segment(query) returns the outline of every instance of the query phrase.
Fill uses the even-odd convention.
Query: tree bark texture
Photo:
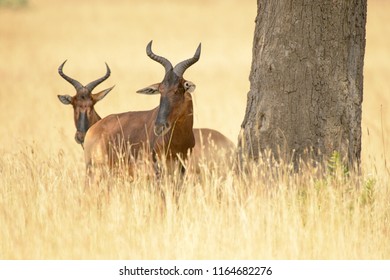
[[[277,160],[282,156],[295,162],[310,150],[316,160],[320,160],[336,151],[353,163],[360,161],[361,145],[361,126],[363,91],[363,64],[365,49],[365,33],[367,9],[367,0],[258,0],[250,79],[250,90],[247,97],[247,107],[239,139],[239,147],[243,153],[257,159],[262,152],[270,149]]]

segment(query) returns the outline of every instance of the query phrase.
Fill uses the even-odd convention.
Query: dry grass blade
[[[363,112],[363,131],[371,131],[363,136],[362,157],[363,175],[344,174],[342,165],[334,165],[331,173],[318,177],[315,169],[308,167],[301,174],[293,174],[288,164],[271,165],[266,159],[256,164],[247,161],[247,173],[241,174],[228,167],[228,161],[217,157],[201,161],[198,174],[190,170],[183,179],[177,174],[164,176],[159,185],[165,196],[161,196],[155,180],[143,174],[149,172],[146,164],[140,167],[140,171],[131,181],[124,172],[103,181],[97,189],[85,190],[85,168],[82,150],[74,141],[74,125],[69,122],[73,113],[58,102],[56,95],[75,91],[57,73],[57,66],[67,58],[73,60],[68,72],[83,81],[100,75],[102,62],[107,61],[112,71],[111,82],[117,86],[96,109],[101,116],[124,111],[149,109],[158,105],[158,99],[136,95],[135,90],[161,77],[161,69],[150,64],[144,53],[145,44],[152,39],[161,42],[161,53],[173,54],[172,61],[179,61],[195,43],[202,42],[203,52],[197,68],[186,72],[186,77],[198,85],[193,95],[195,127],[209,127],[217,129],[236,142],[245,109],[256,6],[256,1],[114,1],[102,0],[91,6],[88,1],[30,1],[25,9],[0,8],[0,74],[2,84],[0,88],[0,259],[390,259],[390,187],[388,167],[389,155],[384,154],[390,144],[389,76],[390,72],[390,40],[382,35],[389,33],[387,22],[390,2],[369,0]],[[174,25],[177,33],[166,33]],[[225,14],[215,21],[215,14]],[[172,13],[186,16],[171,17]]]

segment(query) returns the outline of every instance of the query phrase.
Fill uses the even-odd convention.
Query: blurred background
[[[0,152],[8,152],[22,145],[36,145],[49,154],[61,150],[81,162],[83,155],[80,147],[74,140],[73,109],[59,102],[57,94],[75,95],[75,89],[57,74],[58,66],[67,58],[63,72],[85,84],[102,76],[105,72],[104,62],[108,63],[112,72],[111,77],[96,88],[95,93],[113,85],[117,85],[95,108],[101,117],[125,111],[151,109],[158,105],[158,96],[139,95],[134,92],[139,89],[162,80],[164,73],[163,67],[147,57],[145,50],[147,43],[152,39],[154,52],[167,58],[174,64],[193,56],[198,44],[202,43],[201,59],[185,73],[185,78],[195,83],[197,87],[193,95],[195,127],[209,127],[219,130],[236,143],[246,106],[246,96],[249,89],[252,43],[256,13],[256,0],[191,0],[181,1],[127,0],[68,1],[46,0],[0,0]],[[363,114],[362,128],[363,134],[362,158],[365,164],[385,165],[390,159],[388,155],[390,148],[390,102],[390,23],[388,15],[390,11],[390,1],[370,0],[368,4],[367,43],[366,47]]]

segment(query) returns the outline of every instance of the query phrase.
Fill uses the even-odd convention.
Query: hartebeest
[[[106,62],[106,74],[102,77],[96,80],[91,82],[84,86],[78,81],[68,76],[63,73],[63,67],[66,62],[66,60],[58,67],[58,73],[67,81],[75,87],[76,91],[76,95],[72,97],[73,96],[67,95],[58,95],[59,100],[66,105],[72,105],[74,110],[74,121],[76,128],[75,139],[77,143],[83,145],[84,141],[85,135],[89,127],[101,119],[101,118],[94,109],[94,105],[101,100],[112,90],[114,86],[110,88],[104,90],[98,93],[94,94],[92,92],[95,87],[104,81],[109,77],[111,72],[109,67]]]
[[[152,52],[152,40],[146,47],[146,54],[153,60],[161,64],[165,69],[165,75],[163,81],[137,91],[143,94],[161,94],[159,106],[149,111],[140,111],[109,115],[98,122],[87,131],[84,145],[86,165],[91,177],[96,171],[95,167],[107,164],[111,167],[124,161],[129,166],[131,175],[134,161],[138,158],[140,151],[145,150],[147,154],[152,153],[159,157],[165,157],[168,163],[174,162],[179,158],[185,160],[188,154],[195,145],[195,140],[193,130],[193,107],[191,93],[193,84],[183,78],[184,72],[200,59],[201,45],[199,45],[193,57],[178,63],[174,68],[169,60]]]
[[[101,119],[94,106],[97,102],[101,100],[111,91],[113,87],[104,90],[95,94],[92,93],[93,88],[107,79],[110,75],[110,68],[106,64],[107,72],[105,76],[91,83],[84,87],[80,82],[68,76],[63,73],[63,68],[66,62],[65,60],[59,67],[58,70],[59,74],[66,80],[76,88],[76,95],[72,97],[68,95],[58,95],[59,100],[66,105],[72,104],[74,111],[74,121],[76,129],[75,137],[76,143],[83,145],[85,135],[88,129],[98,121]],[[216,130],[205,128],[198,129],[194,127],[195,146],[193,149],[193,153],[194,164],[203,161],[205,157],[209,157],[214,158],[217,151],[231,151],[235,148],[233,143],[225,136]],[[188,80],[186,86],[186,91],[193,92],[196,86]]]

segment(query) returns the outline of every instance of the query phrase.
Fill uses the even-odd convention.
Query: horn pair
[[[60,66],[58,69],[59,74],[67,81],[75,87],[76,91],[80,90],[83,86],[80,82],[68,76],[63,73],[63,67],[67,60],[65,60]],[[90,92],[98,85],[104,81],[110,76],[111,72],[109,67],[106,62],[106,74],[102,77],[96,80],[91,82],[84,87]]]
[[[188,68],[199,60],[201,51],[201,45],[200,43],[193,57],[189,59],[183,61],[179,63],[174,67],[172,66],[171,62],[167,59],[161,56],[154,54],[151,48],[152,44],[151,40],[146,47],[146,52],[149,57],[153,60],[159,63],[164,66],[166,72],[172,70],[178,77],[182,77],[184,73]],[[67,81],[75,87],[76,91],[80,90],[84,86],[80,82],[70,77],[63,73],[63,67],[67,60],[65,60],[58,69],[59,74]],[[90,92],[98,85],[104,81],[110,76],[111,72],[109,67],[106,62],[106,74],[102,77],[96,80],[91,82],[85,86]]]
[[[199,60],[201,51],[201,45],[200,43],[193,57],[189,59],[183,61],[179,63],[174,67],[173,68],[171,62],[167,59],[158,55],[154,54],[151,48],[152,44],[153,41],[150,41],[147,46],[146,48],[146,52],[149,57],[153,60],[159,63],[164,66],[166,72],[173,70],[173,71],[178,77],[182,77],[184,73],[188,68]]]

